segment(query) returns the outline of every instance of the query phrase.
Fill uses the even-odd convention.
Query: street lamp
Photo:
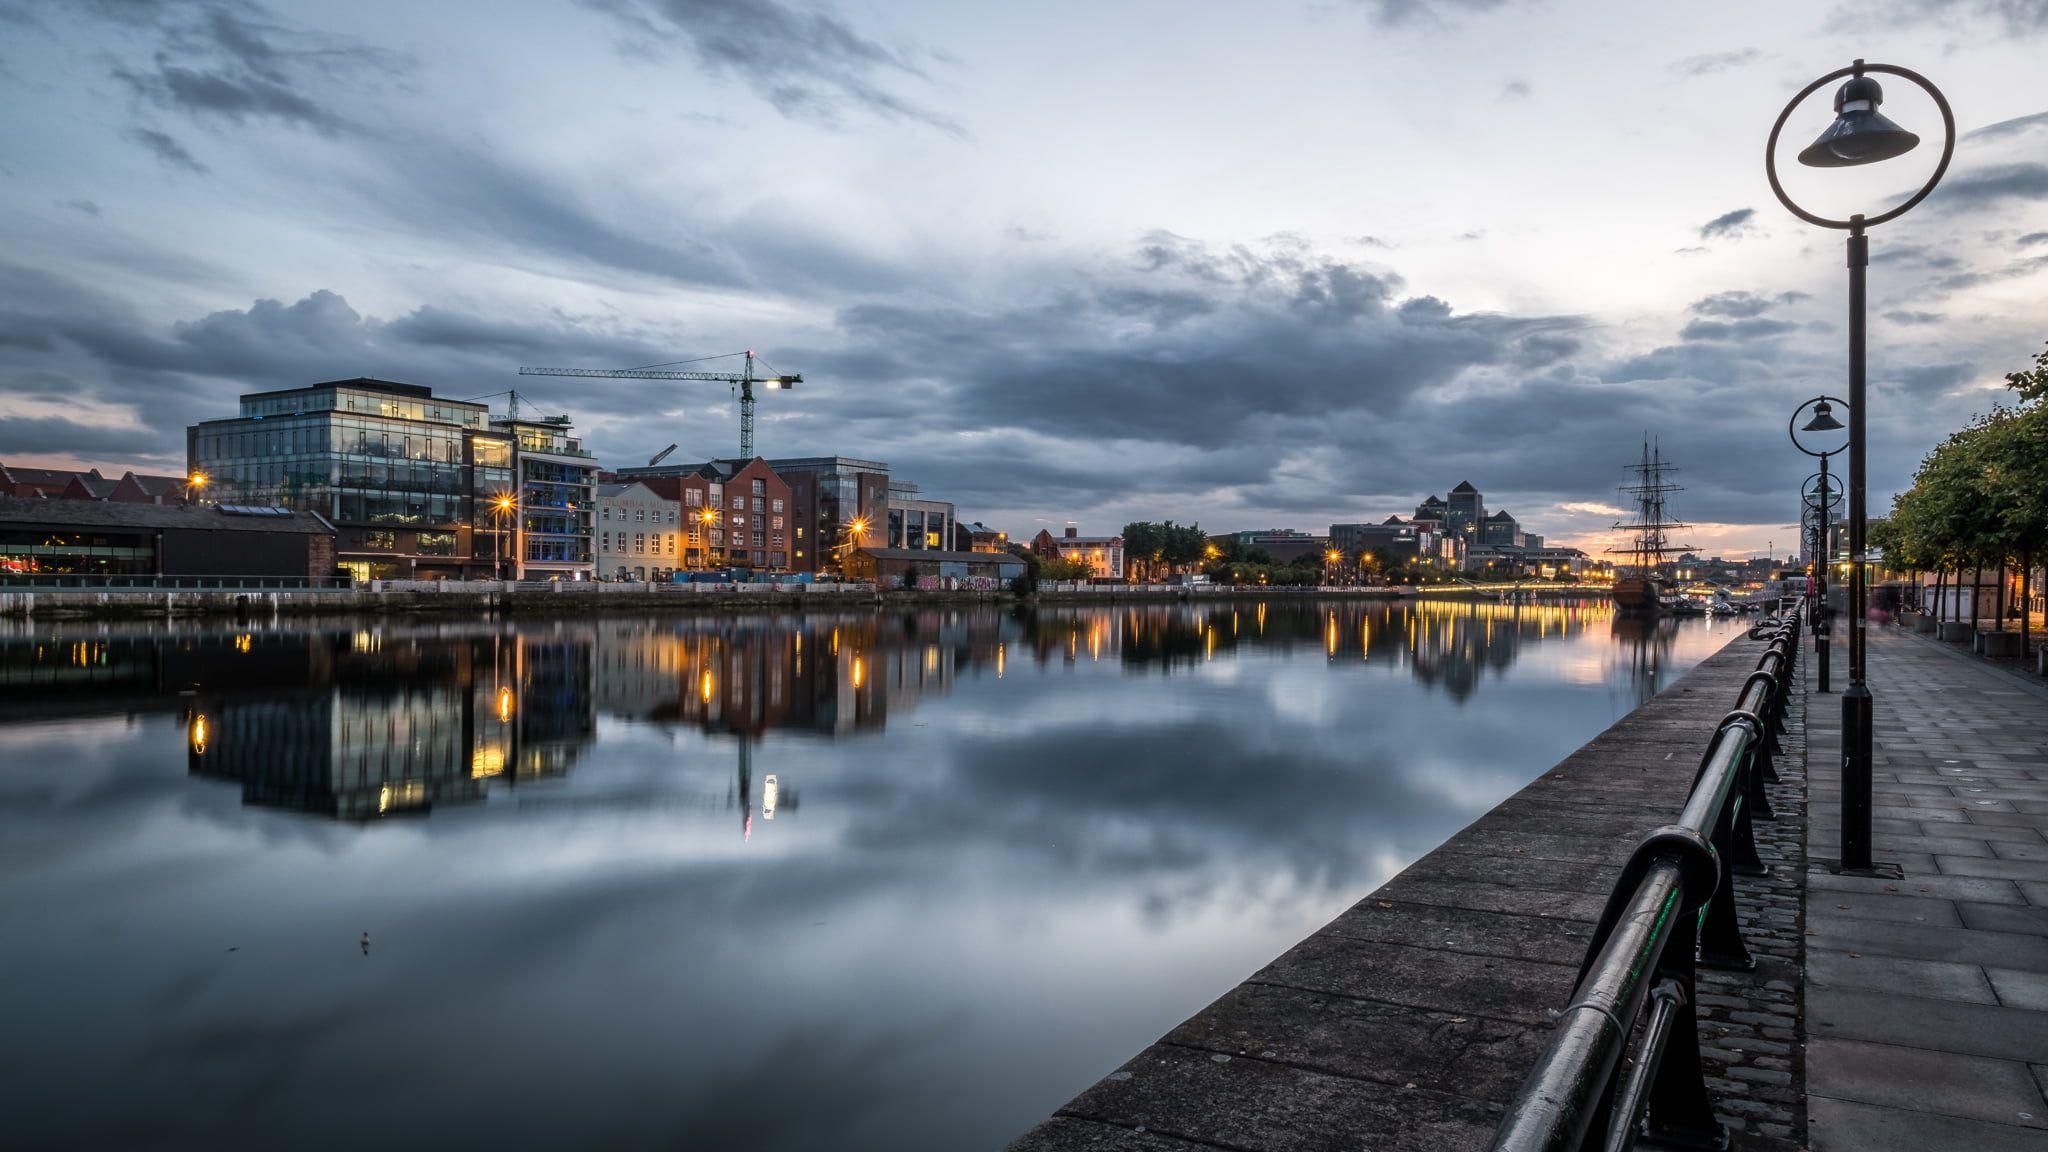
[[[1342,552],[1332,549],[1326,552],[1326,580],[1334,584],[1338,577],[1338,566],[1342,556]]]
[[[1859,60],[1810,82],[1785,107],[1772,127],[1766,146],[1766,173],[1775,196],[1795,216],[1815,226],[1847,230],[1849,378],[1848,382],[1850,682],[1842,697],[1842,793],[1841,868],[1867,872],[1871,870],[1871,804],[1873,700],[1866,683],[1866,365],[1865,361],[1866,271],[1869,263],[1867,229],[1899,217],[1926,198],[1945,174],[1955,146],[1954,116],[1944,96],[1932,83],[1909,69]],[[1847,78],[1834,97],[1835,120],[1797,157],[1805,166],[1827,168],[1858,166],[1894,158],[1916,147],[1920,138],[1877,112],[1884,95],[1872,73],[1898,76],[1920,87],[1932,98],[1943,119],[1944,138],[1940,160],[1924,184],[1901,203],[1872,217],[1856,214],[1844,220],[1820,216],[1797,205],[1779,182],[1776,157],[1779,134],[1795,109],[1822,86]]]
[[[205,472],[195,469],[188,473],[186,492],[186,503],[193,503],[195,489],[202,493],[209,481],[209,477]]]
[[[1802,488],[1802,505],[1814,512],[1817,528],[1817,541],[1813,549],[1815,564],[1809,616],[1815,639],[1817,692],[1829,692],[1830,640],[1825,604],[1827,567],[1831,553],[1830,533],[1831,511],[1834,503],[1829,483],[1829,458],[1847,446],[1842,444],[1823,449],[1813,447],[1801,439],[1800,433],[1817,434],[1841,431],[1846,427],[1833,416],[1833,405],[1845,402],[1824,394],[1801,403],[1788,422],[1788,435],[1800,452],[1820,459],[1817,492],[1811,500]],[[1802,425],[1799,418],[1810,409],[1813,416]]]
[[[710,535],[719,522],[719,513],[714,507],[704,507],[698,514],[698,519],[703,528],[705,542],[703,554],[706,568],[709,569],[713,551]]]
[[[505,517],[516,510],[518,501],[508,492],[501,492],[492,501],[495,531],[494,577],[502,580],[505,555],[504,540],[504,527]]]

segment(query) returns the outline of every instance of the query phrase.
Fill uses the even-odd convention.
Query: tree
[[[1042,581],[1086,580],[1093,576],[1093,569],[1086,561],[1073,557],[1060,556],[1040,559],[1037,578]]]

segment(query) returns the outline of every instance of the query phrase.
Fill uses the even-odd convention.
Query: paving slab
[[[2041,1062],[2048,1053],[2048,799],[2035,767],[2048,764],[2048,689],[1899,629],[1870,629],[1867,675],[1877,702],[1872,776],[1881,820],[1873,821],[1873,854],[1903,867],[1902,876],[1851,876],[1811,867],[1806,1011],[1809,1133],[1814,1150],[1954,1149],[1963,1152],[2048,1149],[2048,1077]],[[1810,708],[1807,769],[1819,797],[1808,830],[1809,856],[1817,862],[1836,856],[1839,831],[1839,709]]]
[[[1815,1148],[1855,1149],[1861,1152],[1928,1152],[1951,1149],[1967,1149],[1976,1152],[2048,1152],[2048,1132],[2020,1126],[1982,1122],[1953,1116],[1885,1107],[1815,1095],[1809,1099],[1809,1124]]]

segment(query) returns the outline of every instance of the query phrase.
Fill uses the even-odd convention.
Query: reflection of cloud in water
[[[1579,686],[1555,670],[1587,658],[1628,669],[1600,614],[1347,605],[1332,615],[1278,603],[1215,642],[1221,606],[579,622],[515,630],[454,623],[392,631],[368,652],[316,630],[276,629],[219,655],[262,666],[227,681],[197,636],[175,678],[150,680],[151,663],[114,650],[123,679],[39,704],[106,719],[0,727],[12,755],[0,779],[0,842],[20,866],[0,879],[0,917],[38,930],[0,938],[0,964],[35,994],[8,1005],[18,1042],[0,1051],[0,1076],[43,1105],[29,1139],[224,1144],[223,1133],[292,1134],[301,1148],[409,1142],[552,1145],[947,1148],[998,1144],[1465,823],[1628,707],[1626,677]],[[246,701],[325,700],[296,714],[426,725],[471,708],[459,740],[438,729],[415,779],[473,779],[475,740],[503,740],[504,766],[469,803],[358,825],[250,804],[351,794],[360,747],[318,733],[291,745],[315,789],[255,789],[238,773],[189,775],[185,687],[197,680],[216,719]],[[102,1067],[123,1067],[124,1109],[155,1127],[131,1130],[88,1089]],[[535,668],[500,727],[493,673]],[[778,813],[742,840],[742,800],[758,818],[767,773],[778,777]],[[1694,634],[1681,631],[1658,677],[1699,655]],[[275,781],[279,762],[238,759]]]

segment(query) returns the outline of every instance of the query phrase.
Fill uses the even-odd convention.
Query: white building
[[[665,498],[642,482],[598,485],[597,491],[597,577],[608,580],[666,580],[678,569],[686,566],[685,537],[694,528],[682,522],[682,502]]]

